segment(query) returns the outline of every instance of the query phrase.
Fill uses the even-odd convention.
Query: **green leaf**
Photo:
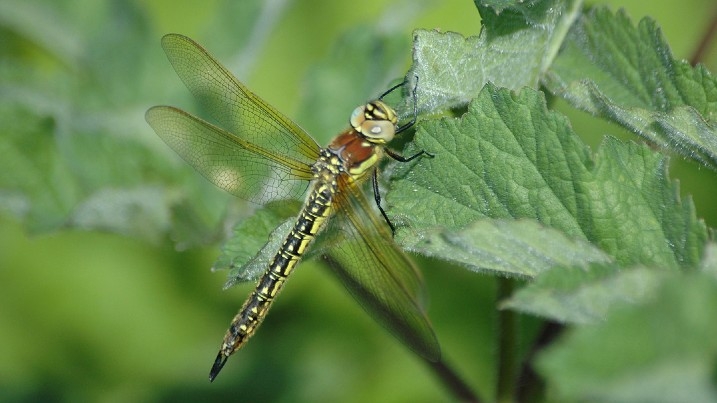
[[[44,6],[40,6],[41,2],[33,2],[13,0],[7,0],[0,3],[0,26],[40,47],[54,58],[64,64],[75,67],[80,58],[82,44],[71,22],[57,17],[57,10]]]
[[[717,400],[717,389],[714,382],[715,366],[717,359],[717,315],[717,282],[713,277],[695,273],[685,275],[672,273],[664,278],[659,288],[648,301],[637,305],[626,305],[610,314],[603,323],[574,329],[538,356],[537,368],[546,378],[555,398],[567,401],[713,402]]]
[[[675,61],[655,22],[645,17],[635,28],[624,12],[613,13],[600,6],[580,18],[570,31],[563,48],[545,76],[544,83],[550,91],[564,98],[576,107],[615,122],[657,144],[717,169],[717,81],[704,66],[691,67],[686,61]]]
[[[492,9],[495,14],[500,14],[507,9],[513,9],[517,11],[524,10],[529,11],[537,3],[539,3],[543,0],[531,0],[527,1],[521,0],[473,0],[478,9]],[[480,15],[484,15],[482,11]]]
[[[522,5],[480,7],[484,27],[480,36],[465,38],[456,33],[418,30],[414,33],[413,62],[408,78],[413,81],[416,75],[419,79],[417,94],[418,109],[423,112],[437,112],[464,106],[475,97],[486,83],[491,82],[498,86],[517,90],[525,86],[536,88],[542,75],[551,63],[561,45],[570,25],[579,13],[581,1],[544,0]]]
[[[27,227],[33,233],[57,228],[63,225],[77,198],[78,187],[68,163],[58,155],[52,140],[57,128],[54,121],[37,115],[30,110],[10,103],[0,102],[0,120],[5,122],[0,131],[0,167],[0,171],[10,174],[0,176],[0,191],[14,207],[9,211],[17,214],[24,219]]]
[[[212,240],[228,201],[225,194],[198,180],[192,169],[184,165],[154,136],[142,118],[150,93],[158,103],[157,95],[167,92],[170,84],[179,89],[179,80],[172,76],[157,39],[147,42],[147,27],[142,9],[125,2],[87,3],[80,14],[69,2],[58,2],[41,6],[17,2],[10,14],[22,21],[33,19],[34,24],[9,23],[7,28],[14,31],[1,50],[3,63],[0,69],[0,120],[7,123],[0,128],[0,166],[13,173],[0,179],[0,198],[9,205],[5,210],[22,218],[30,231],[48,231],[70,226],[144,236],[154,241],[169,232],[182,247]],[[36,46],[31,51],[11,52],[29,44]],[[120,207],[121,214],[112,217],[112,210]],[[153,199],[138,200],[141,193]],[[87,14],[102,18],[86,19]]]
[[[665,157],[642,146],[607,138],[593,159],[588,149],[572,131],[565,117],[547,110],[541,93],[525,88],[517,94],[488,85],[469,106],[468,111],[461,119],[445,118],[423,124],[416,133],[416,147],[434,154],[434,158],[419,158],[415,164],[400,164],[395,171],[397,179],[386,198],[393,215],[403,220],[416,231],[418,237],[426,236],[437,227],[460,229],[478,220],[489,218],[536,219],[544,225],[561,231],[568,239],[591,242],[622,266],[642,265],[669,268],[696,267],[700,260],[707,233],[703,222],[696,219],[692,201],[679,199],[676,185],[668,180]],[[477,256],[470,267],[493,267],[494,263],[485,256]],[[450,260],[454,252],[439,255]],[[533,270],[526,267],[517,272],[529,273]]]
[[[232,234],[225,242],[221,249],[221,253],[211,270],[229,270],[228,278],[224,288],[228,288],[239,282],[252,281],[257,279],[266,270],[279,247],[294,224],[295,218],[300,208],[300,203],[294,200],[269,203],[254,211],[251,215],[237,223],[232,230]]]
[[[155,242],[159,242],[169,227],[170,221],[170,212],[162,201],[163,194],[161,188],[154,186],[147,186],[130,189],[119,189],[105,188],[88,197],[81,203],[74,208],[72,213],[68,218],[68,224],[79,229],[88,230],[114,231],[125,235],[138,236]]]
[[[717,280],[717,245],[713,242],[709,242],[705,248],[704,258],[702,262],[702,270],[706,273],[712,275]]]
[[[396,240],[409,250],[460,264],[474,271],[490,271],[502,274],[532,278],[542,272],[556,266],[579,266],[594,262],[609,262],[610,258],[606,254],[585,241],[568,239],[562,232],[544,226],[532,220],[507,221],[503,220],[479,220],[459,230],[446,230],[442,228],[428,229],[419,234],[407,229],[402,229],[397,233]]]
[[[515,309],[561,322],[578,323],[583,324],[603,321],[611,310],[623,303],[636,303],[654,296],[655,290],[664,277],[664,272],[638,267],[621,270],[617,265],[590,265],[581,267],[558,266],[538,275],[533,282],[518,291],[507,300],[501,303],[501,308]]]

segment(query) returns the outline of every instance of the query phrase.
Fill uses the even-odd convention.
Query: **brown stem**
[[[695,50],[690,58],[690,64],[694,66],[695,65],[703,60],[706,54],[710,47],[712,41],[717,33],[717,7],[715,7],[714,13],[712,18],[705,32],[702,37],[698,46]]]
[[[433,362],[425,361],[437,377],[456,399],[457,401],[469,403],[480,403],[480,400],[458,374],[443,361]]]
[[[533,359],[538,352],[542,350],[561,334],[564,326],[556,322],[548,321],[544,326],[524,360],[517,382],[518,388],[516,392],[516,402],[527,402],[534,401],[536,396],[540,396],[544,386],[542,381],[532,366]]]

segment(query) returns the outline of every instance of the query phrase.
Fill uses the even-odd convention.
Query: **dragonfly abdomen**
[[[301,259],[304,253],[332,212],[332,200],[336,190],[335,176],[337,172],[336,167],[323,167],[316,174],[316,179],[305,204],[298,216],[294,226],[283,242],[281,247],[274,257],[268,269],[260,279],[256,287],[233,320],[225,336],[220,350],[210,374],[210,380],[216,376],[223,366],[229,356],[242,347],[254,333],[263,320],[273,301],[285,283],[287,278]]]

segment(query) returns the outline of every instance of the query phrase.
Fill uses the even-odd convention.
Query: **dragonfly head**
[[[395,110],[380,100],[375,100],[356,108],[351,115],[350,122],[351,126],[367,140],[372,143],[377,144],[384,144],[390,142],[394,137],[396,131],[398,119]]]

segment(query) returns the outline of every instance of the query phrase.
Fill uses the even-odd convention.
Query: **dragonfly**
[[[305,199],[291,229],[250,295],[229,326],[209,374],[210,381],[214,380],[232,354],[244,345],[264,319],[273,301],[316,236],[328,226],[337,233],[324,255],[328,265],[364,309],[413,351],[433,363],[440,359],[440,346],[423,307],[424,284],[418,269],[393,241],[394,227],[382,207],[378,181],[378,164],[386,155],[402,163],[427,154],[424,150],[407,158],[385,146],[398,134],[413,124],[416,114],[411,122],[399,127],[397,112],[381,99],[401,83],[376,99],[356,108],[350,116],[350,127],[335,137],[325,149],[300,127],[252,92],[202,47],[190,38],[177,34],[168,34],[161,39],[162,47],[177,74],[199,102],[217,123],[213,123],[171,106],[154,106],[146,112],[146,120],[161,139],[214,185],[242,199],[259,204],[275,200],[298,198],[305,192]],[[371,180],[375,204],[383,217],[378,215],[362,189]]]

